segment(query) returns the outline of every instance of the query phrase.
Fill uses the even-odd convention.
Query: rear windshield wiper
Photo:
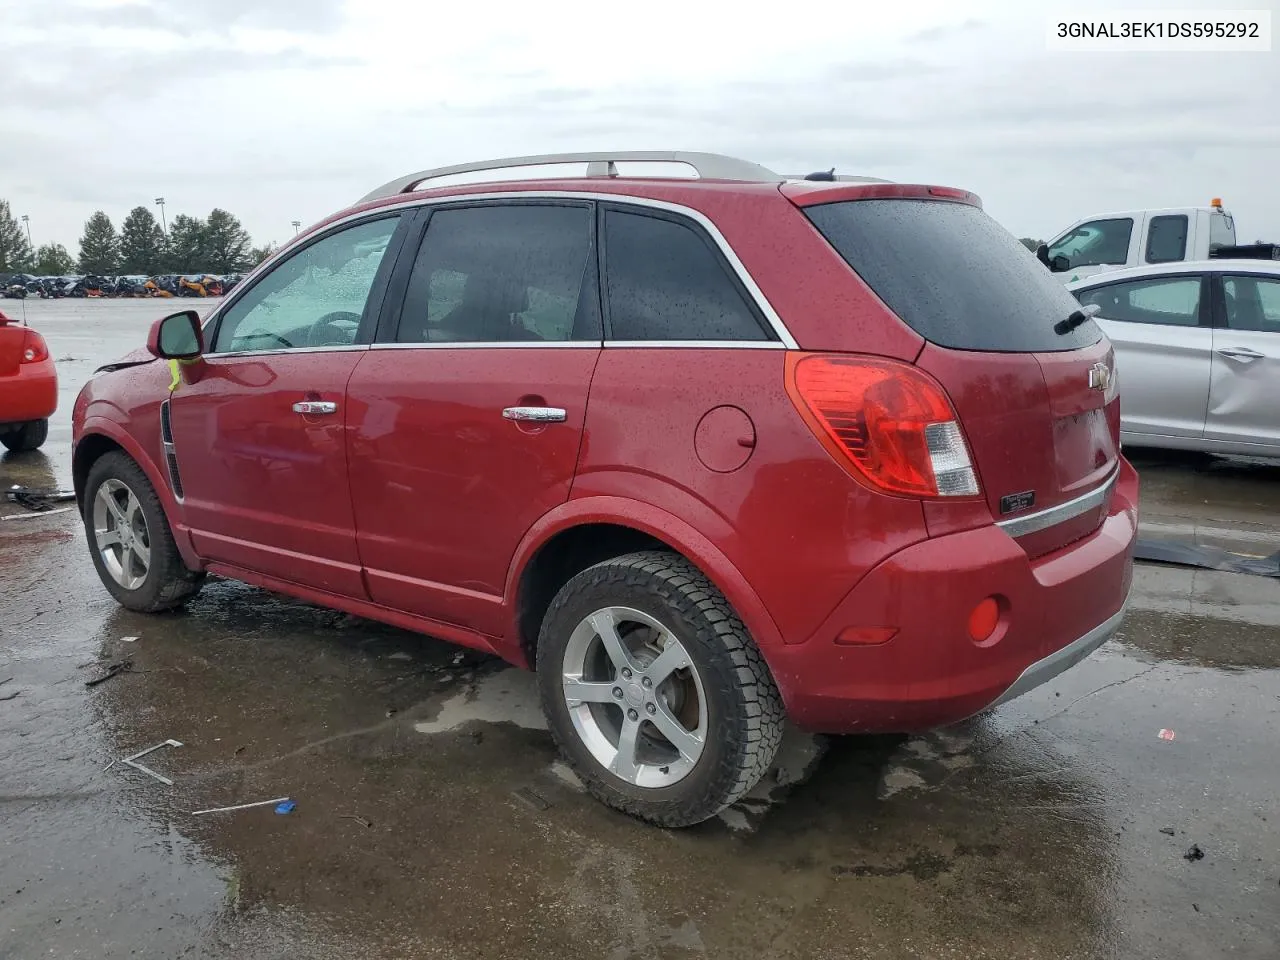
[[[1094,303],[1075,311],[1063,320],[1057,322],[1054,327],[1055,334],[1064,335],[1070,332],[1098,313],[1100,307]]]

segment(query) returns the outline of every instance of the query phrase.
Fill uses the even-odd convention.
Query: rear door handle
[[[1246,361],[1250,361],[1264,358],[1265,354],[1246,348],[1222,348],[1216,351],[1221,355],[1229,358]]]
[[[503,409],[502,416],[507,420],[543,423],[564,422],[567,418],[567,413],[565,409],[546,406],[517,406]]]
[[[310,400],[295,402],[292,406],[292,410],[296,413],[307,415],[327,415],[336,413],[338,404],[333,401],[315,401]]]

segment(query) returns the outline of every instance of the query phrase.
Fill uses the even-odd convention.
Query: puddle
[[[434,720],[415,723],[414,728],[417,732],[430,735],[453,731],[471,722],[496,723],[510,723],[525,729],[547,730],[537,692],[535,675],[531,672],[515,669],[506,669],[482,677],[445,702]]]

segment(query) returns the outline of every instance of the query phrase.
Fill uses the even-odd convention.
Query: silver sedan
[[[1213,453],[1280,457],[1280,261],[1211,260],[1130,268],[1095,275],[1066,285],[1081,303],[1098,307],[1095,319],[1114,344],[1121,396],[1122,441],[1132,445],[1195,450]]]

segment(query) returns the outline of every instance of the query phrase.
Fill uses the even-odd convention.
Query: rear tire
[[[15,452],[27,452],[36,450],[47,440],[48,432],[48,419],[41,419],[26,422],[17,428],[0,433],[0,443],[9,450]]]
[[[180,556],[157,493],[137,463],[125,453],[118,451],[105,454],[93,464],[86,481],[82,516],[93,563],[105,587],[122,606],[138,612],[157,612],[179,607],[200,591],[205,574],[189,570]]]
[[[571,579],[554,599],[543,622],[538,643],[537,670],[542,706],[560,751],[594,796],[620,811],[665,827],[686,827],[713,817],[749,791],[770,768],[783,734],[784,710],[781,697],[759,650],[727,600],[693,564],[678,555],[657,551],[631,554],[594,565]]]

